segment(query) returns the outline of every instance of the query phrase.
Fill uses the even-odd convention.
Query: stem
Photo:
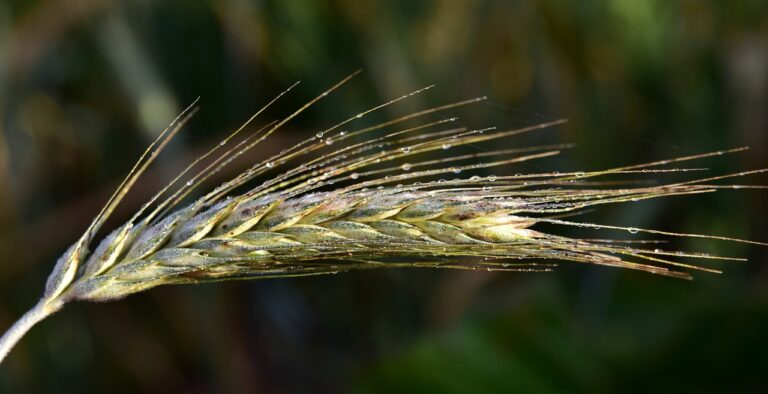
[[[10,327],[0,339],[0,364],[3,361],[10,351],[25,334],[37,323],[60,309],[64,304],[59,301],[55,301],[41,300],[38,304],[26,313]]]

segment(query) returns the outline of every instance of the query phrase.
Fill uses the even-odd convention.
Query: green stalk
[[[10,351],[27,332],[37,323],[59,310],[63,307],[63,302],[55,301],[41,300],[38,304],[26,313],[10,327],[0,339],[0,362],[1,364]]]

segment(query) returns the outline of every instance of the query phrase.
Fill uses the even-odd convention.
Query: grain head
[[[359,269],[416,267],[529,272],[552,271],[561,261],[612,266],[689,280],[692,271],[719,273],[718,269],[680,260],[693,258],[698,261],[742,259],[655,248],[657,240],[577,239],[539,230],[541,224],[584,227],[659,236],[692,237],[761,244],[751,241],[712,235],[689,234],[575,221],[570,217],[600,205],[711,192],[741,185],[721,185],[714,182],[763,170],[670,183],[638,184],[601,180],[610,176],[691,172],[698,169],[677,166],[690,161],[741,151],[740,148],[591,172],[550,172],[510,175],[484,175],[500,167],[557,155],[567,144],[452,154],[455,148],[558,126],[564,119],[515,130],[471,129],[457,126],[458,118],[443,115],[453,108],[479,102],[478,98],[432,108],[356,130],[352,123],[370,113],[430,89],[424,88],[358,113],[251,167],[204,193],[197,193],[210,177],[266,139],[299,114],[346,82],[351,75],[286,117],[251,131],[259,115],[291,88],[276,97],[237,130],[192,163],[125,222],[96,244],[94,238],[122,199],[196,109],[194,104],[180,115],[147,150],[86,231],[57,262],[47,282],[42,300],[0,340],[0,361],[32,325],[72,300],[109,301],[164,284],[181,284],[240,279],[314,275]]]

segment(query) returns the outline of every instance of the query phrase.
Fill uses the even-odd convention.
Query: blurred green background
[[[768,166],[768,1],[567,0],[281,1],[217,0],[205,1],[5,0],[0,3],[0,329],[4,329],[36,301],[55,259],[81,232],[144,147],[184,107],[201,95],[201,112],[116,214],[122,220],[188,160],[246,119],[254,110],[297,79],[304,82],[261,120],[278,118],[359,67],[365,72],[246,158],[250,161],[266,158],[319,128],[398,95],[435,82],[437,88],[370,118],[369,122],[460,99],[488,95],[488,102],[457,111],[467,126],[519,127],[564,117],[572,120],[567,126],[500,143],[510,147],[534,143],[575,142],[579,147],[556,159],[510,169],[514,172],[549,170],[590,170],[749,144],[750,152],[695,164],[723,173]],[[489,392],[596,393],[633,392],[768,393],[768,262],[766,248],[684,239],[668,246],[750,258],[749,263],[719,264],[725,275],[698,275],[692,283],[608,268],[567,265],[551,274],[512,274],[410,270],[359,272],[312,278],[161,288],[111,304],[74,304],[31,331],[0,369],[0,392],[368,392]],[[723,235],[768,241],[766,192],[743,190],[602,208],[584,218],[604,223]],[[561,234],[609,237],[629,235],[561,229]],[[752,177],[739,183],[768,184],[766,177]]]

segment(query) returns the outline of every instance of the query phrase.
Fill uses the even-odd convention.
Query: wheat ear
[[[454,177],[458,174],[553,156],[570,145],[539,146],[450,156],[441,159],[404,161],[427,152],[446,152],[455,147],[503,138],[559,125],[561,120],[515,130],[474,129],[447,126],[458,119],[445,118],[408,128],[398,128],[403,123],[483,100],[478,98],[432,108],[359,130],[346,130],[347,125],[369,113],[429,89],[421,89],[355,115],[262,162],[256,164],[180,209],[176,207],[208,178],[257,145],[310,106],[346,82],[354,73],[283,119],[272,122],[236,142],[230,142],[250,126],[254,119],[291,88],[277,96],[243,125],[195,161],[137,211],[132,218],[103,239],[91,253],[92,239],[134,183],[195,111],[194,105],[183,112],[151,145],[79,240],[60,258],[48,280],[41,301],[8,330],[0,340],[0,362],[29,328],[67,303],[74,300],[108,301],[160,285],[239,279],[326,274],[354,269],[418,267],[512,271],[550,271],[558,260],[621,267],[679,278],[691,278],[689,271],[721,272],[715,269],[673,260],[680,257],[716,260],[743,260],[737,258],[643,248],[654,241],[591,240],[568,238],[532,229],[538,223],[593,227],[663,235],[707,238],[766,245],[758,242],[718,236],[678,233],[577,222],[563,219],[598,205],[670,196],[706,193],[720,189],[749,186],[710,184],[714,181],[764,170],[651,186],[629,186],[620,182],[593,180],[607,175],[693,171],[697,168],[669,168],[674,164],[745,150],[740,148],[593,172],[545,173],[509,176]],[[233,193],[245,184],[294,160],[305,160],[245,192]],[[450,174],[454,179],[435,179]]]

